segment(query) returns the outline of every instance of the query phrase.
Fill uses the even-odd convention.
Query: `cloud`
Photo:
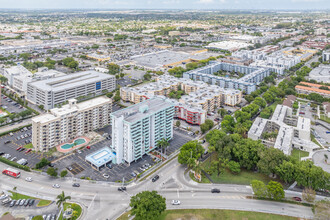
[[[180,2],[180,0],[167,0],[162,2],[164,4],[179,4]]]

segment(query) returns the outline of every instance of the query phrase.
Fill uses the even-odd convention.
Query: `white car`
[[[81,150],[77,150],[77,151],[80,155],[82,152]]]
[[[103,174],[103,177],[107,179],[110,177],[108,174]]]
[[[172,200],[172,205],[180,205],[180,201],[178,200]]]
[[[4,200],[4,199],[8,198],[8,195],[6,194],[4,194],[0,196],[0,200]]]
[[[24,179],[28,182],[32,182],[32,178],[31,177],[27,177]]]
[[[58,184],[53,184],[53,186],[51,187],[56,188],[60,188],[60,185]]]

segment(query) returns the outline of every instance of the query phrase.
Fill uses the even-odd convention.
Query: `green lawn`
[[[34,199],[38,200],[38,198],[33,197],[18,193],[12,191],[8,191],[12,193],[12,194],[11,198],[15,200],[24,199]],[[39,204],[38,202],[37,207],[40,207],[47,206],[52,202],[49,200],[39,200]]]
[[[225,169],[225,172],[217,176],[217,173],[212,173],[211,177],[214,183],[231,184],[250,185],[251,181],[254,180],[258,180],[263,181],[266,185],[271,180],[281,182],[279,179],[273,179],[266,175],[243,169],[240,170],[242,171],[238,174],[232,174],[229,170]],[[204,170],[208,170],[208,168],[211,164],[209,161],[209,157],[202,165],[202,166]]]
[[[304,151],[294,148],[293,147],[291,154],[292,157],[297,159],[298,160],[302,158],[305,157],[309,156],[309,152]],[[300,155],[300,158],[299,157]]]
[[[157,220],[179,220],[177,219],[184,220],[207,220],[211,219],[220,220],[298,220],[298,218],[287,216],[255,212],[229,210],[205,209],[180,209],[176,210],[166,210]],[[119,220],[128,220],[129,211],[117,219]]]
[[[26,145],[25,144],[24,148],[29,149],[33,149],[33,147],[32,143],[30,143]]]
[[[324,115],[320,115],[320,120],[324,121],[328,123],[330,123],[330,118],[329,118]]]
[[[37,203],[37,207],[42,207],[47,206],[52,202],[49,200],[40,200],[38,204]]]
[[[72,206],[71,209],[72,207],[74,211],[77,211],[77,217],[74,217],[70,219],[75,220],[79,218],[81,214],[82,210],[81,206],[75,203],[64,203],[63,206],[64,206],[64,210],[66,210],[69,206],[74,205],[75,205],[74,209]],[[63,212],[61,212],[59,219],[59,220],[63,220]]]

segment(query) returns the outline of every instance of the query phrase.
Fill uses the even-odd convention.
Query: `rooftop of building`
[[[102,73],[89,70],[91,71],[84,71],[70,74],[63,76],[47,79],[34,82],[30,83],[31,86],[33,86],[37,87],[42,90],[50,91],[54,92],[81,86],[85,84],[94,83],[111,78],[115,77],[112,75]]]
[[[154,97],[152,98],[144,101],[124,109],[119,110],[115,112],[111,113],[111,115],[117,118],[123,117],[124,120],[129,123],[133,123],[142,119],[146,117],[148,117],[162,110],[170,107],[174,107],[174,104],[169,100],[158,97]]]
[[[328,94],[330,94],[330,91],[329,90],[325,90],[313,88],[305,86],[297,85],[294,87],[297,89],[307,90],[313,92]]]
[[[104,147],[90,154],[85,157],[85,160],[88,161],[92,164],[97,167],[100,167],[110,162],[116,158],[116,153],[111,151],[112,150],[108,147]]]
[[[16,66],[12,66],[8,68],[5,68],[5,71],[10,75],[30,75],[32,76],[33,74],[23,66],[22,65],[18,65]]]
[[[60,108],[55,108],[51,109],[49,113],[42,114],[32,118],[32,121],[38,123],[45,123],[52,120],[56,119],[62,116],[71,114],[79,111],[83,111],[93,107],[111,102],[111,99],[105,96],[101,96],[89,100],[84,102],[76,103],[77,99],[72,99],[68,100],[69,104],[64,105]]]

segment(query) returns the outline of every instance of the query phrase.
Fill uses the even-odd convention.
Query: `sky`
[[[226,9],[280,9],[287,10],[285,9],[305,10],[330,9],[330,0],[0,0],[0,8],[23,9],[219,9],[217,10]]]

